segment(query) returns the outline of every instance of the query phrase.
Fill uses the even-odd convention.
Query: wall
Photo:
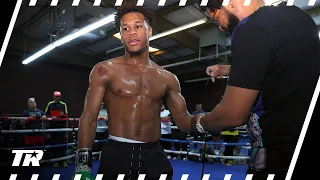
[[[36,98],[38,108],[44,110],[48,102],[52,100],[52,95],[53,91],[58,90],[62,93],[62,101],[67,103],[70,116],[75,117],[81,116],[85,96],[88,85],[88,77],[91,69],[87,68],[81,68],[77,66],[56,63],[45,60],[39,60],[27,65],[23,65],[21,62],[22,57],[17,55],[7,54],[0,69],[0,77],[1,89],[0,96],[1,100],[0,107],[0,114],[21,114],[27,107],[26,102],[28,97],[32,97]],[[185,98],[190,112],[194,111],[196,103],[202,103],[204,110],[209,111],[214,107],[223,94],[225,83],[223,80],[219,80],[214,83],[209,82],[205,89],[206,81],[185,84],[181,83],[182,94]]]
[[[24,66],[21,62],[21,56],[18,56],[9,54],[6,55],[0,68],[0,76],[1,90],[0,97],[1,101],[0,110],[0,114],[21,114],[27,107],[27,98],[32,97],[36,98],[37,104],[39,109],[45,110],[47,103],[52,100],[52,95],[55,90],[59,90],[62,94],[62,101],[67,103],[70,116],[80,116],[83,108],[84,99],[88,84],[88,77],[91,69],[87,68],[81,68],[74,66],[64,64],[54,63],[47,60],[43,61],[40,60]]]
[[[217,104],[221,98],[224,93],[225,88],[226,84],[226,80],[216,80],[213,84],[210,79],[207,85],[207,81],[203,81],[191,83],[187,83],[181,84],[181,88],[182,94],[184,97],[186,101],[188,109],[190,113],[194,111],[197,103],[201,103],[204,111],[211,111]]]

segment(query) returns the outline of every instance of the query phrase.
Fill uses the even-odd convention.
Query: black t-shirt
[[[256,101],[253,111],[257,117],[256,121],[247,123],[252,127],[254,136],[252,140],[256,141],[256,146],[269,147],[294,146],[299,136],[319,77],[320,45],[318,28],[313,20],[307,13],[295,6],[288,6],[284,3],[277,6],[270,6],[262,7],[250,16],[243,20],[236,28],[233,33],[232,40],[232,60],[230,76],[228,81],[228,85],[261,91]]]
[[[22,115],[24,117],[29,117],[33,115],[37,116],[34,118],[41,118],[44,114],[45,116],[45,112],[39,109],[33,110],[28,109],[24,111]]]

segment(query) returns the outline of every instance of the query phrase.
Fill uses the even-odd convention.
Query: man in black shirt
[[[198,120],[198,130],[202,127],[206,130],[219,130],[242,125],[249,118],[247,124],[253,150],[248,172],[250,174],[254,174],[253,179],[261,179],[265,180],[268,174],[275,174],[275,179],[284,180],[286,175],[315,89],[320,73],[319,69],[320,55],[320,45],[318,28],[313,20],[307,13],[295,6],[286,6],[286,2],[275,6],[264,6],[263,0],[252,0],[249,6],[243,6],[245,0],[231,0],[228,6],[222,6],[222,0],[209,0],[208,4],[203,9],[212,19],[218,23],[221,29],[232,35],[232,61],[231,66],[218,65],[207,68],[207,74],[213,77],[225,75],[230,75],[222,102],[218,105],[207,115]]]

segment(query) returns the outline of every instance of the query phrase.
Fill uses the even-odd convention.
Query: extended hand
[[[220,79],[224,77],[222,76],[226,76],[229,75],[231,68],[231,66],[229,65],[215,65],[207,67],[206,72],[208,76],[211,76],[212,82],[215,82],[215,79]]]
[[[192,117],[194,118],[191,119],[192,131],[203,133],[204,133],[204,129],[202,127],[200,123],[201,118],[205,116],[205,114],[201,113],[199,114],[198,114]]]

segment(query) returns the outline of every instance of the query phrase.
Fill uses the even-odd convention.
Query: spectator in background
[[[238,143],[239,141],[239,130],[235,129],[231,129],[231,130],[222,131],[221,133],[222,137],[226,143]],[[225,149],[222,155],[223,156],[234,156],[234,149],[237,147],[233,145],[227,145],[226,144]],[[224,161],[224,164],[229,165],[233,164],[235,162],[231,159],[227,159],[225,163]]]
[[[48,103],[45,111],[46,115],[51,117],[54,118],[59,118],[68,117],[68,115],[67,104],[61,101],[62,94],[58,91],[55,91],[53,94],[53,98],[54,100]]]
[[[242,153],[241,152],[241,148],[243,147],[239,146],[236,146],[234,149],[233,155],[236,156],[240,156],[244,157],[246,156]],[[247,163],[246,159],[242,158],[244,159],[234,159],[234,164],[241,164],[243,165]]]
[[[161,108],[160,116],[161,120],[161,136],[162,138],[171,139],[171,120],[169,114],[170,116],[170,111],[165,108],[165,105],[162,105]],[[163,149],[167,150],[171,150],[171,147],[172,143],[170,142],[164,141],[160,141],[163,148]],[[171,157],[172,156],[168,155],[168,159],[171,159]]]
[[[206,114],[206,112],[202,110],[202,104],[198,103],[197,105],[196,103],[196,110],[190,114],[195,115],[200,114],[203,113],[201,114]]]
[[[45,113],[48,117],[52,117],[53,119],[62,118],[66,118],[68,117],[68,113],[67,104],[61,101],[62,94],[58,91],[53,92],[53,98],[54,100],[48,103],[46,108]],[[66,144],[67,142],[67,133],[65,132],[54,132],[50,134],[51,136],[51,144]],[[57,148],[53,148],[49,150],[52,154],[53,158],[57,158],[66,156],[67,147],[59,147]],[[51,129],[60,128],[66,128],[69,126],[68,125],[67,121],[63,120],[55,120],[50,122],[50,127]],[[61,163],[63,167],[68,167],[68,165],[67,161],[61,161],[63,162],[54,162],[53,165],[55,167],[59,167],[59,164]]]
[[[107,126],[108,116],[108,114],[106,108],[104,107],[104,103],[101,104],[101,109],[100,109],[98,117],[96,133],[95,140],[103,140],[107,139],[108,135],[108,129],[103,127]],[[97,152],[102,151],[102,149],[105,143],[99,142],[95,142],[93,146],[93,152]],[[93,160],[95,160],[99,157],[100,160],[101,154],[99,155],[95,155],[93,156]]]
[[[45,113],[43,110],[37,109],[37,104],[35,98],[28,98],[27,102],[28,108],[22,114],[23,117],[33,118],[31,119],[21,121],[21,125],[25,126],[25,129],[42,129],[42,121],[37,120],[40,119],[45,119],[46,117]],[[37,146],[44,145],[44,137],[42,133],[29,133],[25,135],[24,136],[24,145],[27,146]]]

